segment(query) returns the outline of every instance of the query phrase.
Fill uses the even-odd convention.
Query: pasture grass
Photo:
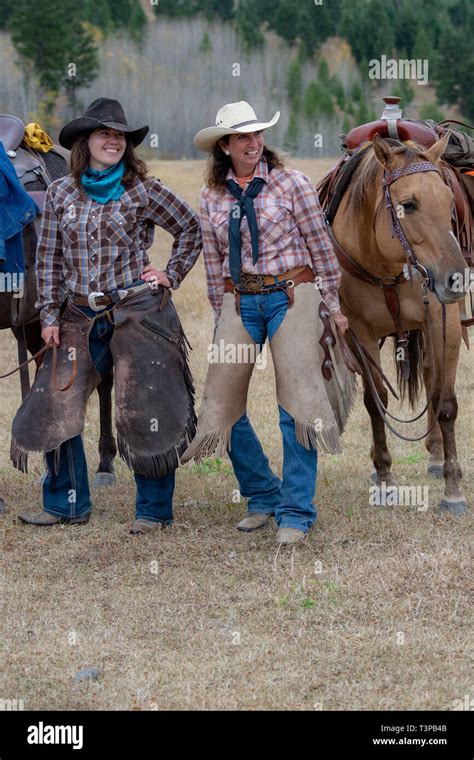
[[[0,384],[0,487],[9,508],[3,520],[4,573],[3,640],[6,653],[2,697],[24,700],[25,709],[159,710],[164,709],[281,709],[338,710],[452,709],[454,700],[472,694],[469,593],[471,519],[439,514],[436,508],[443,491],[442,481],[428,480],[423,442],[406,443],[389,435],[398,484],[429,485],[430,509],[421,513],[414,507],[369,507],[370,427],[360,393],[344,438],[344,455],[319,457],[318,522],[304,545],[277,549],[274,523],[253,534],[237,533],[235,526],[245,513],[245,504],[234,502],[237,485],[228,460],[213,459],[199,466],[191,464],[178,469],[174,526],[152,536],[132,536],[127,533],[134,511],[134,483],[126,465],[117,460],[118,485],[93,493],[94,511],[89,525],[34,528],[18,523],[19,510],[41,508],[41,457],[31,456],[29,476],[15,471],[8,462],[9,428],[20,398],[17,378]],[[203,266],[200,260],[174,298],[192,347],[191,360],[199,403],[207,366],[207,347],[212,335],[212,316],[206,298]],[[270,354],[266,369],[254,371],[248,411],[273,467],[281,473],[281,448]],[[457,428],[458,449],[468,503],[474,507],[474,409],[473,356],[462,348],[457,387],[460,410]],[[203,162],[161,162],[154,172],[198,209]],[[95,396],[90,403],[84,437],[92,477],[97,464],[98,404]],[[0,332],[1,368],[14,367],[17,353],[11,334]],[[171,239],[160,231],[153,249],[154,262],[165,265]],[[330,161],[297,162],[316,181],[329,166]],[[74,684],[74,673],[90,666],[100,669],[99,680]],[[384,365],[392,378],[390,350],[384,352]]]

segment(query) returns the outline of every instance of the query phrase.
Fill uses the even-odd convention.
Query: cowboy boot
[[[245,532],[251,532],[255,530],[259,529],[265,525],[269,518],[273,516],[272,514],[268,513],[252,513],[243,519],[237,526],[237,530]]]
[[[134,520],[129,532],[131,534],[140,534],[151,533],[159,530],[163,527],[162,523],[147,520],[145,519],[139,518]]]
[[[49,526],[59,524],[84,524],[88,523],[90,516],[90,512],[76,517],[69,518],[65,518],[54,515],[44,511],[36,513],[23,512],[18,515],[19,519],[24,523],[42,526]]]
[[[291,528],[280,528],[277,533],[276,542],[282,544],[291,544],[303,542],[305,540],[306,534],[302,531],[297,529]]]

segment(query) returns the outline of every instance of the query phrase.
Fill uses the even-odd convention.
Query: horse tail
[[[425,353],[425,342],[423,333],[420,329],[407,332],[408,344],[405,350],[406,352],[410,370],[408,378],[404,378],[402,371],[403,364],[397,348],[397,341],[395,337],[393,345],[394,349],[394,358],[396,366],[398,386],[402,402],[408,397],[411,408],[414,408],[419,399],[420,394],[423,388],[423,365]]]

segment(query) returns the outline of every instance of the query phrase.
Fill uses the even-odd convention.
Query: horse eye
[[[410,201],[403,202],[400,204],[404,207],[405,212],[409,214],[414,212],[417,208],[417,202],[413,200],[408,200]]]

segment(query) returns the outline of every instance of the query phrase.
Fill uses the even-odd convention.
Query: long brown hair
[[[208,162],[206,167],[205,178],[206,185],[210,188],[219,190],[222,192],[226,192],[226,178],[229,170],[232,166],[231,158],[225,154],[217,141],[209,157]],[[283,169],[285,165],[282,157],[269,147],[264,146],[263,151],[263,158],[275,168]],[[228,143],[230,135],[226,135],[222,140]]]
[[[70,158],[71,173],[74,179],[77,188],[82,192],[81,175],[87,168],[90,162],[90,153],[88,145],[88,140],[91,133],[84,133],[77,138],[72,146]],[[148,169],[145,163],[137,156],[131,143],[127,139],[125,152],[122,159],[125,165],[125,169],[122,181],[125,187],[129,187],[133,185],[137,177],[142,180],[147,176]]]

